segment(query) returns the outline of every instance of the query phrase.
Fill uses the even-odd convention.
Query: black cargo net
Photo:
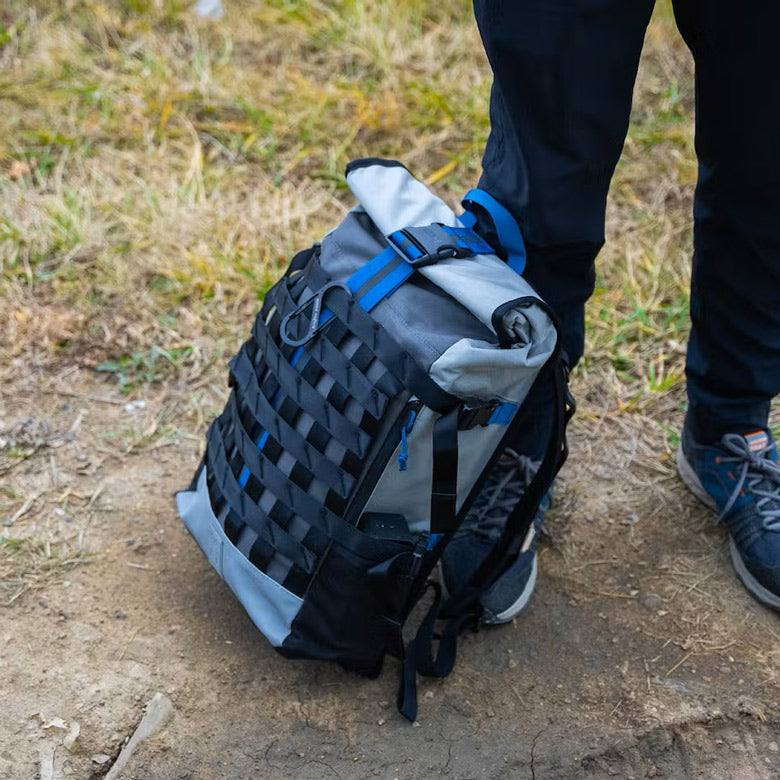
[[[356,317],[336,315],[306,347],[290,347],[279,338],[280,321],[298,305],[307,283],[302,273],[297,280],[284,279],[270,291],[250,337],[230,364],[232,390],[226,408],[209,430],[206,458],[210,504],[231,542],[258,568],[293,593],[302,597],[332,539],[343,538],[348,530],[343,518],[367,457],[380,431],[388,404],[404,387],[377,355],[377,331],[362,310]]]

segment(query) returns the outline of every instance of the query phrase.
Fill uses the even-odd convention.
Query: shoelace
[[[770,443],[754,452],[745,438],[737,434],[728,434],[723,437],[721,444],[735,456],[722,458],[722,462],[735,462],[740,464],[737,485],[720,515],[721,520],[725,517],[734,505],[745,485],[757,498],[755,506],[764,523],[766,529],[772,531],[780,531],[780,465],[767,457],[774,445]]]
[[[497,462],[489,482],[484,487],[462,527],[463,532],[473,533],[491,541],[499,535],[508,516],[532,480],[541,463],[518,453],[512,449],[507,448]]]

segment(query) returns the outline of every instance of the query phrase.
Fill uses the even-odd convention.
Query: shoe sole
[[[499,625],[509,622],[513,619],[525,609],[534,591],[537,577],[537,556],[534,554],[531,571],[525,586],[515,602],[506,609],[494,615],[484,618],[483,621],[486,625]]]
[[[729,536],[729,547],[732,564],[740,580],[753,597],[766,606],[776,610],[780,611],[780,598],[766,588],[753,576],[744,563],[733,539]],[[689,490],[704,504],[713,511],[718,512],[714,501],[704,488],[701,482],[685,456],[680,445],[677,454],[677,470],[682,481]]]
[[[508,623],[523,611],[526,607],[534,591],[537,577],[537,556],[534,555],[531,572],[524,588],[516,600],[507,608],[499,613],[491,615],[483,615],[481,624],[495,626]],[[441,561],[437,562],[437,577],[442,589],[442,594],[445,601],[449,596],[449,592],[445,582]]]

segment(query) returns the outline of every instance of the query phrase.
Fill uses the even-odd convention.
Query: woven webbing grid
[[[208,485],[213,508],[231,541],[260,569],[297,595],[303,595],[330,540],[341,535],[342,518],[366,455],[380,429],[383,415],[391,398],[402,389],[374,352],[338,317],[303,351],[292,350],[279,339],[279,324],[296,299],[282,283],[270,295],[253,328],[252,336],[231,362],[231,395],[225,410],[210,431],[207,451]],[[300,295],[306,287],[299,283],[296,292]]]

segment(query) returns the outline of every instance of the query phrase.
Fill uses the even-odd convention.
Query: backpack
[[[480,596],[516,558],[537,507],[566,456],[565,425],[573,410],[555,316],[521,275],[526,261],[522,235],[510,213],[482,189],[468,192],[460,218],[399,162],[365,158],[347,166],[346,181],[359,204],[318,244],[295,255],[283,277],[268,291],[251,333],[229,365],[230,394],[225,409],[210,425],[204,457],[188,489],[177,494],[178,513],[206,556],[268,641],[285,657],[330,660],[366,676],[378,676],[386,653],[401,659],[398,710],[412,722],[417,713],[416,675],[445,677],[454,666],[458,634],[480,624]],[[463,588],[446,596],[431,573],[499,456],[517,434],[518,412],[535,381],[548,385],[553,428],[537,473],[509,517],[497,543]],[[407,617],[430,588],[432,597],[413,637],[407,642],[402,631]],[[477,222],[490,244],[472,229]]]

